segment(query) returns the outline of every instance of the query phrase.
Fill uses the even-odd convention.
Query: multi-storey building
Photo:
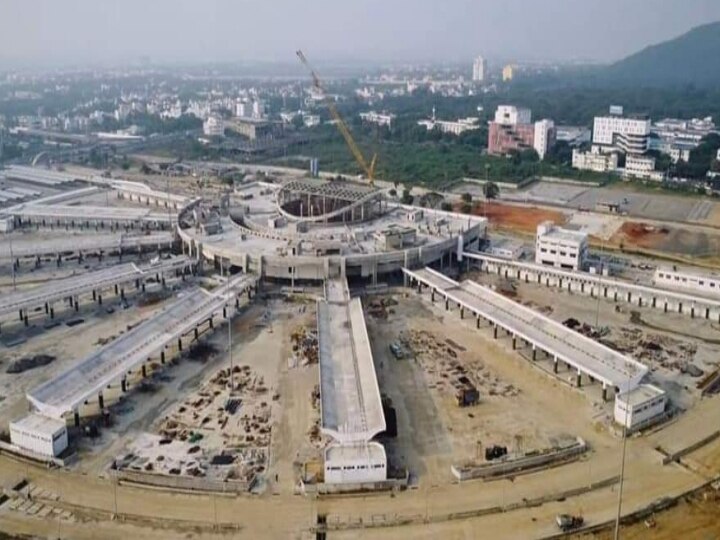
[[[535,123],[533,146],[541,160],[543,160],[549,149],[554,145],[556,138],[556,131],[554,123],[552,120],[544,119]]]
[[[492,155],[501,155],[516,151],[520,151],[534,148],[542,160],[544,158],[548,150],[555,142],[555,131],[554,122],[550,120],[542,120],[533,124],[531,111],[529,109],[506,105],[501,105],[496,110],[494,120],[489,123],[488,153]]]
[[[650,132],[651,122],[648,117],[639,115],[629,116],[623,116],[621,107],[612,107],[609,115],[595,117],[593,131],[593,143],[603,147],[616,149],[629,154],[644,154],[648,149],[648,143]]]
[[[472,80],[476,82],[480,82],[484,81],[485,77],[485,60],[482,56],[478,56],[475,60],[473,64],[473,75]]]
[[[579,270],[583,268],[587,256],[588,248],[587,233],[561,228],[548,221],[537,226],[535,262],[541,264],[568,269]]]
[[[615,170],[618,166],[618,156],[617,152],[607,153],[600,152],[598,147],[593,146],[590,151],[584,152],[578,149],[573,149],[572,158],[572,167],[581,170],[589,170],[597,172],[606,172]]]
[[[372,123],[382,126],[392,127],[392,124],[396,117],[394,114],[388,113],[378,113],[374,111],[367,112],[361,113],[359,115],[361,119],[365,122]]]

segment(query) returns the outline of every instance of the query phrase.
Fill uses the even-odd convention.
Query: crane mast
[[[313,86],[322,94],[327,106],[334,121],[355,159],[365,173],[371,185],[374,185],[374,173],[377,155],[374,154],[369,164],[352,136],[348,127],[336,108],[334,100],[330,97],[324,89],[318,76],[301,50],[296,52],[299,59],[307,68],[310,72],[313,82]]]

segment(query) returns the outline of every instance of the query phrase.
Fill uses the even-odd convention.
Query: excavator
[[[295,51],[299,59],[303,64],[309,70],[313,80],[313,85],[323,96],[330,113],[337,127],[354,157],[364,172],[371,186],[374,186],[374,177],[377,154],[374,154],[369,164],[353,137],[347,125],[339,113],[335,104],[335,100],[325,91],[318,76],[301,50]]]

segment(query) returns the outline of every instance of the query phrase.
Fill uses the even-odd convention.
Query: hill
[[[674,39],[648,47],[608,67],[603,74],[605,78],[619,82],[648,85],[682,85],[693,84],[697,86],[709,86],[720,85],[720,22],[716,22],[697,27]]]

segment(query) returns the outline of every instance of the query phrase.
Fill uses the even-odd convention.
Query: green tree
[[[461,195],[461,200],[466,203],[471,203],[472,201],[472,197],[470,193],[469,193],[466,192]]]
[[[412,204],[414,198],[411,193],[412,188],[410,187],[404,187],[403,192],[402,198],[401,200],[403,204]]]
[[[483,185],[483,193],[486,199],[496,199],[499,194],[499,187],[493,182],[488,182]]]

